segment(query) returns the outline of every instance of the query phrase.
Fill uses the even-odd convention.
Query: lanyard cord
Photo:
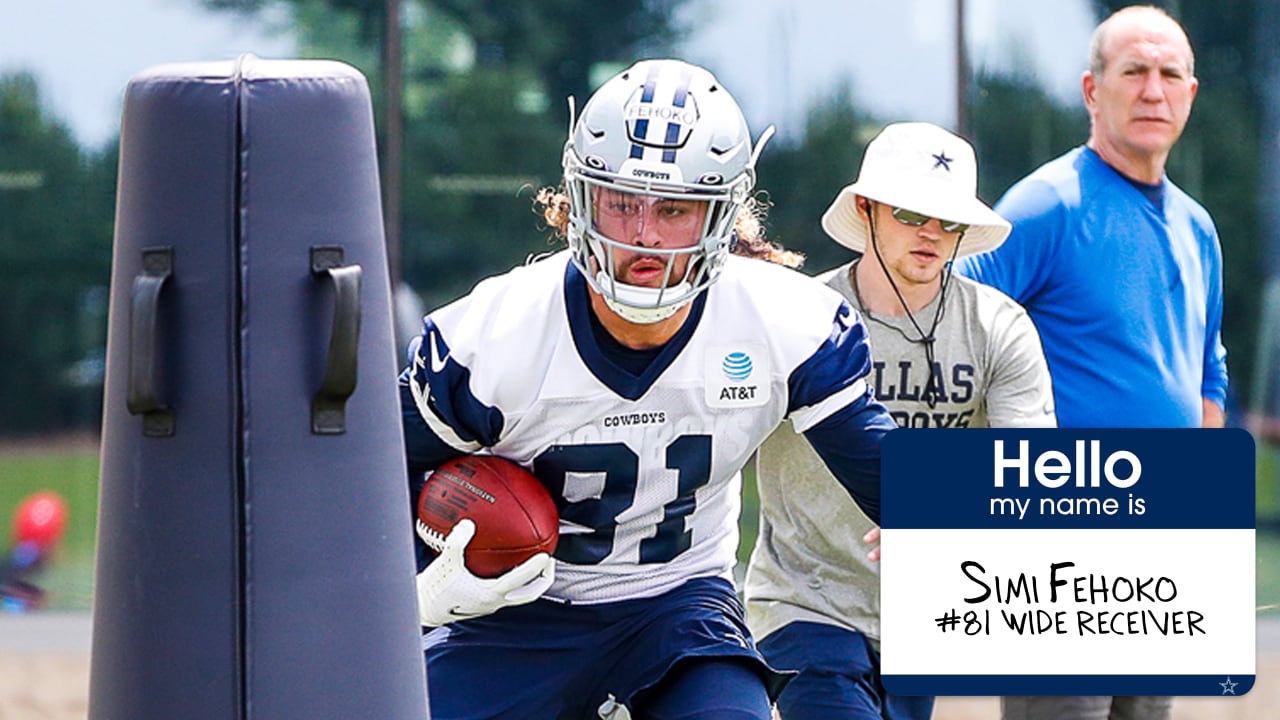
[[[916,319],[888,269],[879,248],[874,219],[874,206],[867,209],[870,242],[880,266],[912,325],[921,337],[917,339],[910,337],[900,328],[873,316],[860,292],[856,271],[858,261],[851,267],[850,276],[851,284],[859,303],[871,319],[898,332],[910,342],[924,344],[928,376],[924,391],[924,398],[931,410],[943,396],[942,388],[935,381],[936,377],[934,372],[935,358],[934,351],[935,333],[945,309],[946,290],[951,277],[951,268],[958,253],[959,244],[963,239],[962,233],[953,249],[953,253],[944,270],[937,307],[929,332],[926,334]]]

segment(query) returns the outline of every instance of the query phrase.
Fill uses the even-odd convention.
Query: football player
[[[460,453],[492,452],[530,468],[556,498],[562,527],[554,559],[541,554],[499,578],[477,579],[458,560],[473,529],[466,520],[453,530],[439,556],[422,567],[418,582],[432,714],[442,718],[767,718],[780,678],[764,664],[746,627],[731,575],[737,549],[742,467],[764,438],[786,418],[811,441],[841,485],[871,518],[879,515],[879,442],[894,424],[867,384],[871,365],[864,325],[839,294],[790,269],[730,254],[737,227],[749,227],[756,158],[768,135],[754,145],[738,103],[709,71],[674,59],[639,62],[599,87],[573,121],[563,156],[563,203],[547,195],[546,218],[565,233],[568,249],[480,283],[467,296],[429,314],[401,382],[411,487],[415,498],[423,472]]]
[[[841,191],[822,219],[826,233],[861,256],[817,278],[851,301],[869,329],[874,360],[871,385],[901,427],[1052,427],[1055,423],[1051,379],[1036,329],[1023,308],[995,289],[950,274],[949,266],[958,257],[989,250],[1003,243],[1010,225],[976,197],[977,173],[975,152],[965,140],[929,123],[898,123],[887,126],[868,146],[856,182]],[[879,673],[879,571],[860,540],[877,538],[874,520],[857,511],[804,437],[783,426],[759,450],[757,479],[761,504],[760,535],[749,564],[745,590],[749,623],[767,660],[776,668],[800,671],[777,700],[782,720],[841,717],[868,720],[928,720],[934,698],[893,696],[884,690]]]

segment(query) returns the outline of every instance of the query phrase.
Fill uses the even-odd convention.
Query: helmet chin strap
[[[678,296],[690,293],[692,286],[687,281],[665,288],[650,288],[625,284],[614,281],[603,270],[596,273],[596,283],[601,288],[614,287],[614,298],[607,292],[600,293],[610,309],[625,320],[638,324],[653,324],[671,317],[682,307],[692,300],[694,296],[690,295],[685,301],[660,306],[656,305],[662,295],[671,294]]]

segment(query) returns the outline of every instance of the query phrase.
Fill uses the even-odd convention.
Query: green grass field
[[[1280,447],[1265,445],[1259,448],[1257,459],[1256,506],[1259,519],[1266,519],[1280,525]]]
[[[61,494],[68,504],[68,528],[54,560],[39,578],[39,582],[50,594],[50,608],[66,610],[88,610],[92,601],[92,582],[98,487],[98,450],[90,442],[42,443],[28,446],[11,445],[0,447],[0,527],[5,531],[0,546],[6,554],[10,546],[13,508],[27,495],[42,490],[52,490]],[[1277,506],[1276,468],[1273,454],[1259,461],[1259,510],[1265,522],[1260,523],[1257,546],[1257,599],[1261,614],[1280,618],[1280,521],[1268,513]],[[738,560],[745,564],[755,539],[757,528],[757,500],[754,478],[749,471],[744,479],[743,531]]]
[[[52,560],[39,577],[37,582],[49,592],[49,607],[56,609],[88,609],[91,603],[99,472],[98,450],[90,442],[36,443],[30,446],[9,445],[0,450],[0,526],[3,530],[0,545],[6,557],[12,543],[13,513],[18,503],[30,494],[44,490],[57,491],[67,503],[68,522],[64,537]]]

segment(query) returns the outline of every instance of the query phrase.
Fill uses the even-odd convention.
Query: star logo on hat
[[[931,169],[935,169],[941,167],[950,173],[951,169],[950,164],[954,159],[946,155],[945,150],[943,150],[936,154],[931,155],[935,159],[935,163]]]

